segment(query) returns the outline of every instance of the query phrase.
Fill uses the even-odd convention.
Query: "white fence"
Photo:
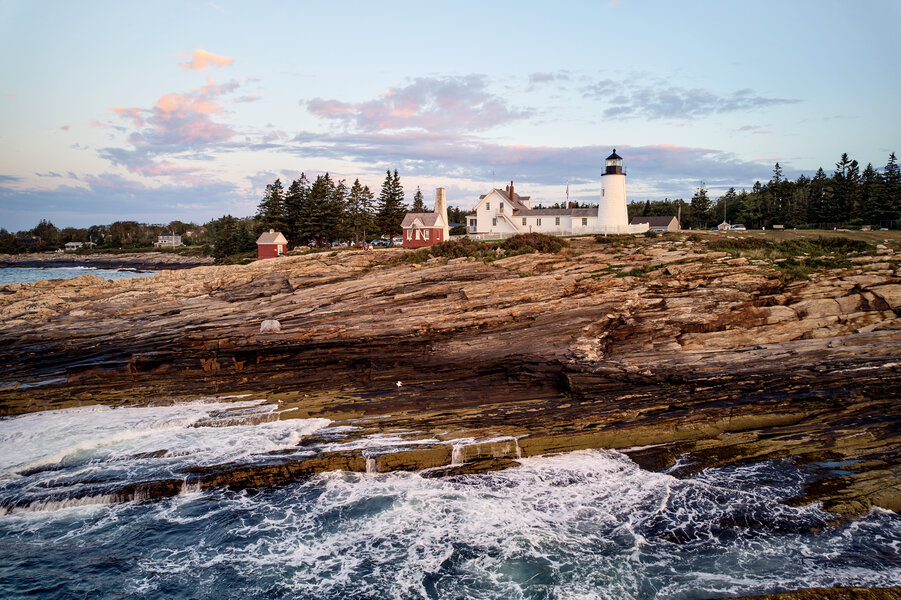
[[[598,228],[590,230],[585,230],[576,232],[560,230],[554,231],[545,231],[539,232],[545,235],[558,236],[607,235],[641,234],[649,231],[650,227],[646,222],[642,224]],[[492,232],[490,233],[472,233],[461,235],[450,236],[451,240],[467,237],[473,240],[482,241],[503,240],[519,234],[519,232]]]

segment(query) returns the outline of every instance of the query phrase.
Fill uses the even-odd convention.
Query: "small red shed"
[[[417,248],[429,246],[449,240],[449,232],[445,188],[437,188],[436,193],[435,211],[428,213],[406,213],[401,226],[403,230],[403,248]]]
[[[258,252],[258,259],[273,258],[280,256],[286,251],[287,245],[287,241],[283,234],[270,229],[268,232],[264,232],[257,240]]]

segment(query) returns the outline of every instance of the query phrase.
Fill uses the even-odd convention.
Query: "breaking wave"
[[[778,502],[799,490],[807,475],[790,462],[777,461],[750,466],[708,470],[689,481],[641,470],[624,455],[612,451],[584,451],[564,455],[523,459],[520,467],[494,473],[431,479],[412,473],[368,474],[333,472],[265,492],[194,491],[153,503],[79,507],[54,512],[11,514],[0,519],[0,568],[17,576],[0,578],[0,596],[37,590],[51,597],[109,594],[112,589],[127,595],[181,598],[488,598],[685,599],[761,593],[811,586],[896,584],[901,578],[901,517],[877,510],[858,522],[837,526],[816,506],[792,508]],[[54,585],[43,582],[51,571]]]

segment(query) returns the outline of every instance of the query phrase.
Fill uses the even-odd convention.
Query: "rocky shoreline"
[[[108,281],[89,275],[70,280],[0,287],[0,340],[6,359],[0,369],[0,415],[90,404],[141,404],[257,392],[298,418],[323,417],[355,430],[334,437],[327,430],[303,443],[317,454],[304,460],[273,456],[263,464],[217,466],[172,481],[148,482],[121,490],[121,500],[174,495],[184,486],[244,488],[280,484],[326,470],[380,471],[429,469],[430,476],[514,467],[519,457],[590,448],[618,448],[644,467],[686,477],[704,468],[775,459],[791,459],[821,474],[793,503],[819,502],[839,516],[854,517],[877,507],[901,511],[901,277],[901,256],[889,247],[852,259],[852,266],[814,272],[809,281],[783,282],[772,262],[710,251],[706,240],[680,235],[613,245],[578,239],[565,253],[510,256],[486,263],[464,258],[410,264],[405,250],[349,251],[285,257],[239,266],[168,270],[150,278]],[[280,331],[259,332],[262,320],[279,320]],[[382,448],[374,441],[389,434],[401,442]],[[346,447],[328,451],[338,441]]]
[[[146,252],[141,253],[107,254],[85,254],[39,253],[12,255],[0,253],[0,268],[16,267],[37,268],[66,267],[91,267],[105,269],[135,269],[139,270],[184,269],[213,264],[213,257],[187,256],[162,252]]]

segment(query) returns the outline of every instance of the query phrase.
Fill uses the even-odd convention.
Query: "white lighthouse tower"
[[[598,228],[600,232],[609,233],[629,233],[628,214],[626,203],[625,174],[623,170],[623,160],[614,149],[612,154],[606,158],[605,170],[602,176],[600,201],[598,208]]]

